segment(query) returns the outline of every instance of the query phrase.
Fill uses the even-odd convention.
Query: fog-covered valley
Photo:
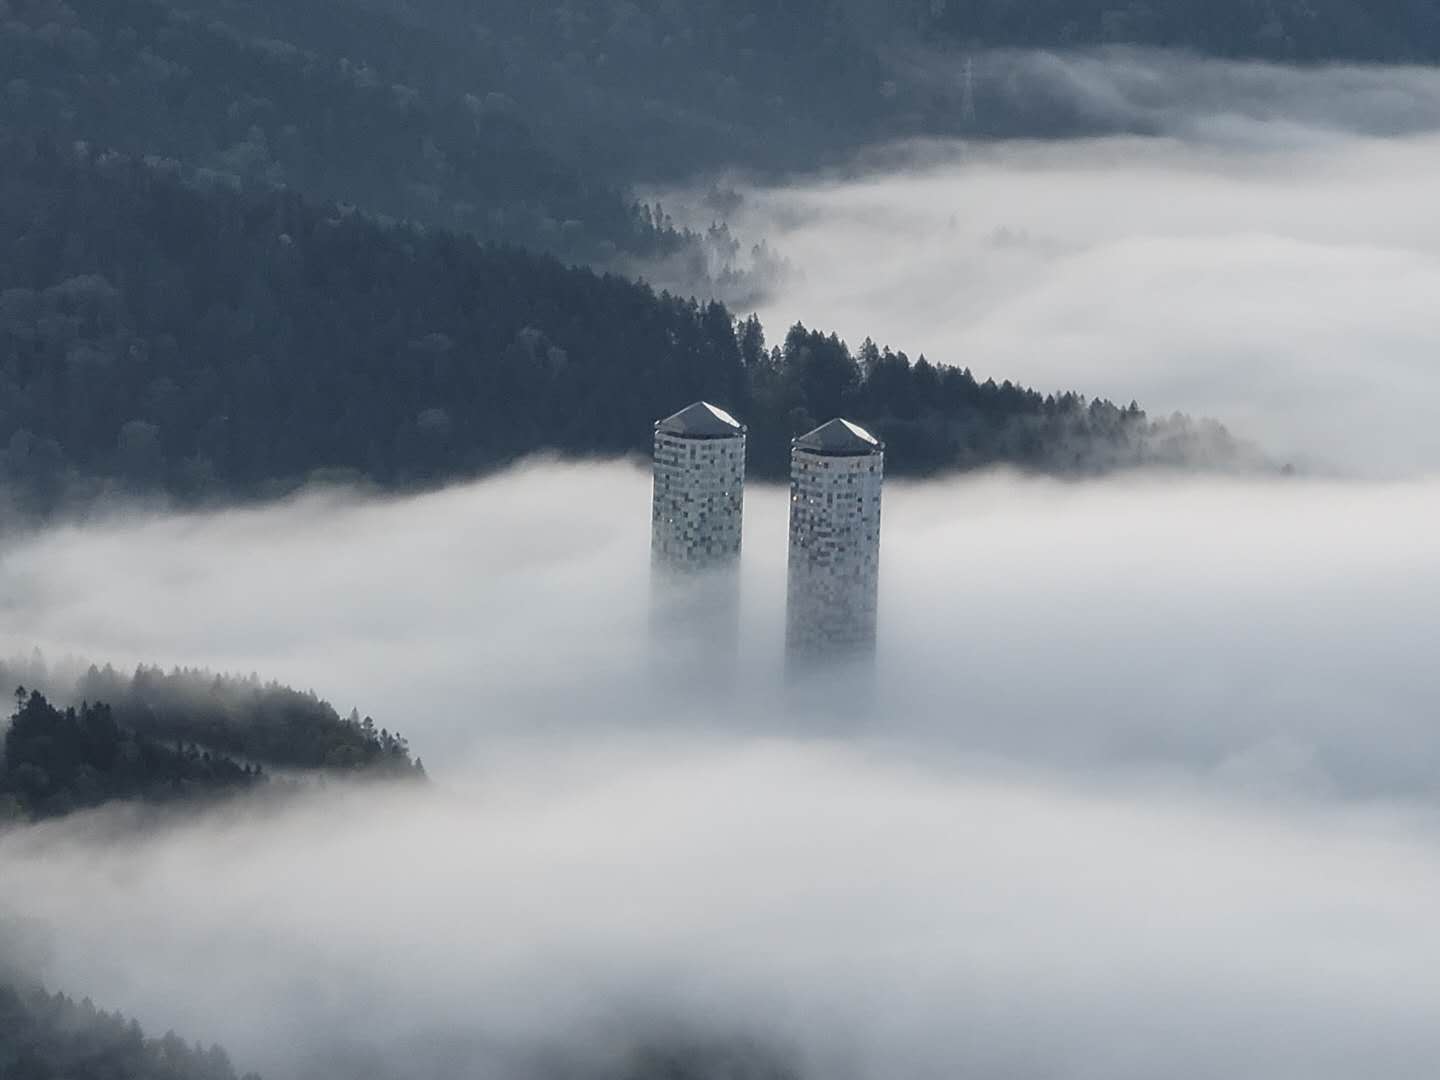
[[[282,289],[193,309],[233,351],[195,369],[194,387],[147,368],[138,394],[89,397],[45,371],[108,374],[182,355],[154,326],[128,337],[162,303],[88,280],[14,298],[3,416],[34,424],[29,403],[46,394],[70,435],[103,431],[101,499],[10,511],[0,527],[0,655],[63,706],[81,695],[88,664],[252,673],[358,708],[424,755],[429,783],[329,782],[180,802],[154,818],[131,802],[0,826],[0,983],[12,966],[76,997],[221,1044],[268,1080],[455,1077],[1270,1079],[1427,1075],[1440,1063],[1440,677],[1432,656],[1440,575],[1440,250],[1427,179],[1439,159],[1440,75],[1418,68],[1287,69],[1165,54],[1028,54],[1018,64],[1049,99],[1124,134],[1069,140],[877,144],[850,166],[778,182],[739,169],[661,193],[702,229],[722,206],[733,235],[765,240],[792,270],[771,280],[759,312],[775,346],[793,321],[845,338],[837,386],[813,392],[812,341],[741,354],[744,324],[705,308],[430,234],[396,234],[315,214],[309,237],[260,220],[231,264],[292,283],[307,258],[341,278],[376,323],[304,367],[301,334],[265,356],[246,302],[279,325]],[[677,642],[655,632],[645,393],[755,393],[780,454],[819,402],[872,403],[897,432],[940,430],[988,466],[959,473],[912,458],[883,496],[878,649],[872,677],[795,692],[782,673],[789,494],[753,477],[745,501],[741,610],[733,677],[691,679]],[[1164,467],[1047,468],[1083,446],[1026,459],[1023,436],[977,404],[936,415],[883,389],[860,342],[869,335],[980,379],[1217,417],[1267,466],[1223,467],[1173,454]],[[437,298],[408,273],[464,253],[480,283]],[[4,451],[50,485],[65,478],[40,439],[11,439]],[[264,412],[265,426],[190,423],[186,408]],[[301,392],[396,407],[291,409]],[[503,322],[524,281],[556,284],[526,301],[518,333]],[[994,101],[997,67],[978,59],[974,107]],[[563,427],[559,452],[513,459]],[[473,431],[486,416],[513,441],[491,445]],[[615,333],[586,353],[600,311]],[[592,376],[623,358],[625,386]]]
[[[424,788],[323,790],[268,813],[225,810],[118,844],[106,811],[19,831],[0,841],[7,909],[48,927],[50,980],[129,1007],[146,1025],[223,1041],[238,1061],[276,1077],[331,1075],[338,1061],[365,1074],[622,1075],[637,1043],[740,1046],[809,1075],[1224,1075],[1261,1069],[1280,1075],[1401,1077],[1435,1056],[1429,952],[1436,941],[1434,668],[1425,654],[1440,580],[1426,540],[1437,518],[1433,482],[1220,481],[1160,475],[1070,485],[1003,474],[888,490],[875,698],[859,718],[845,701],[795,706],[779,682],[785,500],[780,489],[753,488],[748,497],[741,678],[726,696],[657,687],[647,620],[648,474],[632,464],[538,464],[483,483],[401,501],[318,494],[266,509],[121,518],[12,543],[4,556],[5,646],[129,661],[160,658],[281,677],[403,725],[434,777]]]

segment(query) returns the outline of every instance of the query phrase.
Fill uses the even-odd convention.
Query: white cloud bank
[[[1269,66],[1207,63],[1158,54],[998,57],[981,65],[980,103],[1038,91],[1102,125],[1154,134],[1049,142],[931,143],[871,151],[850,172],[778,188],[736,184],[746,199],[729,223],[742,236],[763,236],[797,268],[758,312],[775,338],[797,319],[859,343],[865,336],[988,376],[1143,403],[1153,411],[1209,414],[1296,464],[1368,475],[1414,475],[1440,468],[1440,319],[1440,216],[1434,212],[1433,179],[1440,167],[1440,72],[1420,69],[1321,68],[1305,72]],[[693,198],[670,192],[665,204],[680,207]]]
[[[1317,781],[1363,792],[1427,788],[1440,756],[1429,717],[1440,683],[1430,652],[1440,577],[1431,540],[1440,530],[1436,482],[1219,481],[1163,475],[1075,485],[999,475],[887,488],[884,526],[879,697],[887,732],[938,734],[971,749],[1101,764],[1118,755],[1209,768],[1278,746],[1310,763]],[[313,687],[345,711],[354,704],[409,735],[434,768],[499,736],[698,725],[785,732],[793,721],[775,721],[783,613],[786,503],[783,490],[753,485],[748,493],[741,669],[745,676],[735,709],[704,697],[657,700],[647,654],[649,477],[632,465],[540,465],[420,498],[387,501],[315,496],[264,509],[128,519],[51,531],[11,546],[0,562],[0,656],[40,647],[48,657],[213,666]]]
[[[241,1064],[272,1076],[607,1075],[627,1040],[675,1031],[754,1038],[816,1077],[1409,1077],[1440,1065],[1434,956],[1440,942],[1440,853],[1433,830],[1439,678],[1429,656],[1440,575],[1431,544],[1440,516],[1437,485],[1137,478],[1074,485],[987,476],[887,491],[880,658],[872,719],[848,735],[820,732],[778,692],[785,502],[779,489],[749,492],[742,682],[735,701],[675,701],[653,691],[646,659],[648,476],[630,465],[538,466],[421,498],[377,502],[317,496],[262,510],[132,519],[49,533],[9,547],[0,566],[7,648],[255,669],[361,705],[410,736],[437,778],[430,791],[328,792],[268,815],[211,818],[120,845],[84,817],[0,839],[0,906],[54,926],[53,983],[135,1011],[149,1025],[225,1042]]]
[[[52,983],[229,1048],[273,1079],[619,1075],[626,1040],[749,1036],[816,1078],[1401,1080],[1440,1072],[1440,859],[1436,815],[1440,495],[1434,302],[1440,232],[1429,191],[1440,148],[1431,136],[1370,137],[1425,125],[1364,121],[1379,75],[1245,73],[1285,84],[1284,105],[1174,112],[1179,94],[1129,68],[1106,83],[1171,126],[1169,139],[930,149],[885,175],[750,194],[747,211],[807,273],[765,313],[773,331],[793,317],[1014,378],[1217,415],[1270,448],[1372,477],[1347,481],[1134,476],[1070,485],[993,474],[886,491],[879,664],[869,718],[841,734],[779,690],[786,496],[760,487],[748,493],[740,677],[732,699],[655,688],[647,624],[648,476],[633,465],[533,465],[484,482],[407,500],[310,495],[264,509],[125,517],[10,539],[0,549],[0,650],[257,671],[363,708],[409,736],[436,778],[429,790],[326,791],[262,814],[216,814],[117,844],[104,819],[78,817],[0,837],[0,908],[52,925]],[[1431,73],[1397,73],[1400,113],[1436,90]]]
[[[1431,825],[1398,812],[1245,804],[1122,784],[1101,791],[969,765],[915,767],[827,745],[763,742],[739,746],[648,746],[572,759],[504,757],[480,772],[452,774],[439,791],[319,800],[265,820],[198,823],[126,846],[75,839],[76,822],[0,841],[8,904],[43,914],[61,933],[50,973],[57,982],[131,1007],[150,1022],[225,1041],[242,1062],[273,1075],[531,1075],[542,1050],[580,1064],[574,1075],[602,1075],[626,1037],[676,1030],[744,1035],[795,1059],[805,1075],[880,1077],[1405,1077],[1428,1074],[1440,1059],[1434,1016],[1440,866]]]

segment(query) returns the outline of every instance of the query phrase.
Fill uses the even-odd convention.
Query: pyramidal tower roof
[[[726,411],[701,400],[658,422],[655,427],[659,432],[686,438],[709,439],[740,436],[745,430],[744,426]]]
[[[883,444],[862,427],[842,418],[836,418],[795,439],[793,444],[795,448],[827,456],[860,456],[878,452],[883,449]]]

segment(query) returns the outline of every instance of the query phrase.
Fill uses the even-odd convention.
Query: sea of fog
[[[1431,710],[1440,693],[1440,670],[1431,661],[1440,576],[1432,539],[1440,530],[1440,481],[1366,482],[1301,478],[1223,479],[1162,473],[1074,483],[996,474],[887,486],[884,509],[877,716],[860,734],[1069,766],[1085,771],[1129,763],[1248,775],[1372,794],[1429,792],[1440,774],[1440,737],[1432,737]],[[781,693],[787,498],[783,488],[752,484],[747,492],[738,681],[722,700],[661,684],[653,659],[670,645],[650,637],[649,471],[637,464],[537,464],[425,496],[384,500],[323,491],[265,507],[206,513],[125,515],[10,540],[0,562],[0,656],[40,651],[60,671],[77,660],[205,666],[313,688],[344,712],[355,706],[410,738],[438,778],[503,740],[694,732],[788,736],[829,732]]]
[[[1440,216],[1434,212],[1434,177],[1440,169],[1440,70],[1381,68],[1295,69],[1195,61],[1150,52],[1099,57],[996,56],[983,65],[977,105],[1039,87],[1115,135],[1062,141],[905,143],[876,149],[848,167],[781,185],[752,183],[742,175],[656,195],[683,220],[704,228],[717,213],[705,197],[717,188],[739,201],[724,208],[731,230],[747,242],[762,238],[792,265],[758,307],[773,344],[794,322],[839,333],[854,347],[866,338],[1000,380],[1139,403],[1157,415],[1179,410],[1215,418],[1295,465],[1353,475],[1406,476],[1440,467],[1440,428],[1432,422],[1440,397]]]
[[[1440,1071],[1440,668],[1433,660],[1440,600],[1440,429],[1436,425],[1440,226],[1433,211],[1435,74],[1424,72],[1294,71],[1174,62],[1166,71],[1074,61],[1051,72],[1111,111],[1136,110],[1162,134],[1050,144],[899,147],[841,178],[745,190],[738,225],[763,232],[798,268],[762,312],[774,338],[794,318],[998,376],[1212,415],[1311,471],[1259,479],[1164,472],[1065,483],[1001,472],[886,487],[878,654],[870,693],[787,693],[781,671],[787,499],[781,488],[747,491],[739,650],[728,687],[657,678],[675,643],[653,636],[648,572],[649,478],[643,463],[531,463],[485,480],[405,499],[316,490],[274,505],[195,513],[142,510],[0,536],[0,656],[41,650],[56,673],[85,660],[206,666],[290,682],[405,733],[430,770],[429,785],[326,790],[137,831],[119,810],[0,833],[0,927],[21,919],[48,983],[228,1050],[270,1079],[623,1076],[636,1045],[725,1048],[713,1076],[760,1077],[734,1063],[775,1062],[804,1078],[1083,1080],[1406,1080]]]
[[[1440,525],[1440,483],[1137,476],[1068,484],[996,474],[886,490],[880,646],[873,697],[842,731],[788,699],[779,676],[786,504],[783,489],[748,492],[742,642],[733,694],[656,687],[647,612],[648,473],[634,464],[548,464],[422,497],[384,501],[317,493],[276,506],[205,514],[124,516],[11,541],[0,562],[0,651],[201,664],[291,680],[406,733],[431,769],[428,787],[322,791],[263,813],[219,813],[139,836],[101,813],[0,836],[0,908],[36,922],[51,983],[133,1011],[149,1027],[225,1043],[240,1064],[279,1080],[337,1076],[613,1076],[638,1042],[739,1043],[815,1076],[1410,1077],[1439,1062],[1440,845],[1436,833],[1440,672],[1431,660],[1440,575],[1431,540]]]

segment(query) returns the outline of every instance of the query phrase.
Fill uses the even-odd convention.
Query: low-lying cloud
[[[1079,485],[998,474],[888,487],[885,508],[877,732],[925,736],[1006,755],[1100,764],[1120,756],[1209,769],[1287,747],[1327,782],[1358,793],[1428,789],[1440,742],[1429,738],[1429,710],[1440,688],[1428,651],[1440,581],[1430,542],[1440,523],[1435,481],[1371,483],[1306,479],[1219,480],[1160,473]],[[399,727],[442,771],[444,756],[469,753],[496,737],[713,727],[787,735],[806,722],[801,707],[779,717],[787,501],[784,489],[750,485],[737,684],[731,697],[668,687],[660,700],[648,624],[649,473],[638,466],[537,464],[483,482],[407,499],[375,500],[332,493],[305,496],[277,506],[185,515],[150,515],[53,530],[12,544],[0,564],[1,655],[40,649],[54,662],[73,655],[117,664],[178,663],[279,678]]]
[[[1440,1069],[1440,849],[1436,838],[1440,673],[1432,654],[1440,595],[1436,332],[1440,239],[1428,185],[1440,148],[1423,116],[1440,83],[1432,72],[1287,71],[1176,61],[1042,58],[1089,108],[1141,114],[1160,135],[1048,144],[898,147],[887,171],[746,194],[742,225],[767,232],[803,271],[763,312],[772,331],[795,317],[999,376],[1212,415],[1323,476],[1220,479],[1166,472],[1068,484],[998,473],[886,489],[879,655],[868,695],[843,686],[787,692],[781,674],[787,493],[755,484],[748,493],[740,636],[733,683],[685,682],[673,642],[652,636],[648,566],[649,474],[634,463],[534,463],[482,482],[403,499],[315,491],[275,505],[181,515],[146,508],[0,539],[0,654],[205,666],[308,686],[407,735],[434,777],[430,786],[322,788],[264,806],[246,803],[142,832],[116,810],[0,834],[0,913],[48,925],[50,983],[229,1049],[271,1079],[632,1076],[635,1046],[712,1047],[710,1075],[884,1078],[1411,1078]]]
[[[539,465],[427,496],[380,501],[324,493],[265,509],[117,519],[13,542],[0,563],[6,650],[208,665],[293,680],[404,731],[431,767],[428,789],[320,791],[264,814],[217,814],[120,843],[92,816],[26,829],[0,840],[4,908],[52,925],[51,982],[134,1011],[150,1026],[226,1042],[239,1063],[280,1079],[340,1075],[621,1075],[635,1042],[739,1042],[808,1076],[1410,1076],[1440,1061],[1433,1017],[1440,867],[1432,825],[1440,742],[1431,720],[1440,680],[1427,656],[1440,580],[1428,540],[1437,527],[1437,485],[1138,476],[1072,485],[996,474],[886,491],[880,654],[871,704],[843,733],[785,695],[779,676],[786,504],[783,489],[749,491],[739,678],[732,695],[657,689],[647,621],[648,474],[633,465]]]
[[[1234,802],[1142,785],[1095,786],[1005,773],[981,763],[916,766],[842,746],[765,741],[740,745],[634,746],[574,759],[500,757],[477,771],[453,771],[436,791],[316,799],[276,817],[237,822],[203,821],[123,846],[85,840],[83,821],[0,840],[8,905],[42,913],[60,931],[51,978],[129,1007],[151,1022],[226,1041],[242,1063],[282,1076],[616,1075],[632,1040],[675,1038],[675,1032],[744,1038],[809,1076],[1403,1077],[1426,1073],[1440,1057],[1433,1013],[1440,871],[1431,823],[1403,812]]]
[[[843,335],[854,347],[867,335],[918,356],[1050,390],[1064,389],[1214,417],[1281,458],[1306,468],[1360,475],[1411,476],[1440,469],[1440,435],[1431,419],[1440,403],[1440,327],[1432,313],[1440,287],[1440,235],[1430,179],[1440,166],[1440,72],[1431,69],[1338,67],[1301,70],[1265,65],[1206,62],[1167,54],[1122,52],[1084,55],[1019,54],[982,58],[977,69],[977,109],[1029,94],[1067,104],[1112,136],[1069,140],[908,143],[869,151],[850,169],[779,187],[735,182],[741,201],[728,222],[739,235],[766,237],[796,271],[778,282],[758,312],[775,337],[796,320]],[[672,209],[696,201],[682,192],[665,196]]]

